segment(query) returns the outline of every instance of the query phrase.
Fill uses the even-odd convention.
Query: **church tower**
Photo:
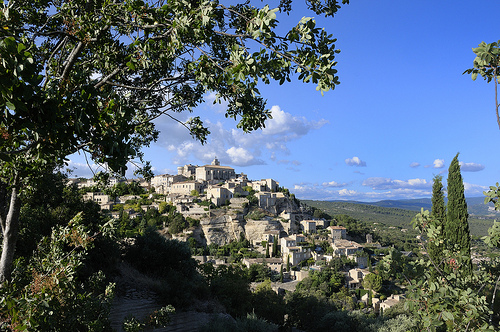
[[[213,166],[220,166],[220,163],[216,156],[215,157],[211,164]]]

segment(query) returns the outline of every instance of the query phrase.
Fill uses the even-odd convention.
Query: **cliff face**
[[[230,208],[226,209],[215,209],[210,211],[209,215],[205,215],[200,221],[200,226],[193,231],[192,235],[198,243],[205,245],[209,245],[213,243],[220,245],[224,245],[234,240],[239,240],[242,232],[250,242],[256,241],[260,241],[264,232],[272,230],[284,231],[287,233],[295,233],[298,229],[298,224],[295,217],[290,221],[283,222],[269,217],[265,217],[260,220],[244,219],[248,212],[243,203],[248,202],[244,198],[237,202],[232,199]],[[291,211],[297,212],[297,208],[294,203],[287,199],[278,203],[271,212],[267,208],[267,214],[277,216],[274,212]],[[297,213],[294,217],[299,215]]]
[[[222,215],[216,215],[205,219],[200,222],[201,231],[206,242],[206,245],[213,243],[220,245],[226,244],[234,240],[238,240],[240,237],[240,233],[245,232],[244,226],[244,222],[240,221],[238,215],[224,214]]]

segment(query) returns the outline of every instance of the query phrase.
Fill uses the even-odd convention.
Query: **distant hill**
[[[427,210],[431,209],[431,199],[415,199],[413,200],[385,200],[371,203],[352,201],[320,201],[300,200],[305,204],[321,209],[332,216],[340,214],[345,214],[362,221],[370,223],[382,223],[390,226],[402,228],[411,228],[410,222],[416,214],[423,208]],[[477,236],[485,236],[489,227],[491,227],[495,218],[500,219],[500,214],[492,209],[493,205],[484,205],[484,197],[467,198],[468,209],[470,214],[469,221],[471,234]]]
[[[371,203],[367,203],[355,202],[357,203],[377,206],[391,208],[406,209],[404,210],[419,211],[423,208],[430,211],[432,205],[431,203],[431,199],[424,198],[422,199],[400,200],[384,200],[376,202]]]

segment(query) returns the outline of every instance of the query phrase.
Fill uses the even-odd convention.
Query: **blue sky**
[[[162,133],[157,143],[145,150],[146,158],[151,161],[157,174],[176,173],[177,166],[189,163],[201,165],[209,163],[216,155],[222,164],[234,167],[237,173],[246,173],[250,179],[273,178],[301,199],[334,200],[338,199],[368,201],[430,197],[433,175],[442,174],[446,183],[447,167],[458,151],[467,196],[480,196],[483,191],[500,180],[500,160],[496,148],[500,133],[494,113],[494,85],[479,81],[473,82],[463,71],[471,67],[474,55],[471,49],[483,41],[490,43],[500,39],[496,13],[500,12],[500,1],[429,1],[352,0],[350,5],[344,6],[334,18],[316,17],[317,23],[338,39],[336,46],[342,50],[336,59],[341,85],[321,96],[313,84],[304,84],[297,81],[281,85],[275,84],[259,86],[274,116],[263,129],[247,135],[235,128],[235,122],[224,118],[224,105],[212,105],[210,94],[206,98],[208,102],[194,112],[208,123],[212,133],[205,147],[194,141],[185,130],[166,118],[156,124]],[[311,14],[301,7],[300,0],[291,16],[277,17],[284,24],[289,25]],[[75,176],[91,176],[82,156],[72,156],[69,167],[76,167]]]

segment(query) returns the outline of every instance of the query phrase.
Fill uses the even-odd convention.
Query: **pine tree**
[[[447,249],[453,252],[458,252],[459,256],[454,260],[448,262],[452,270],[459,269],[466,274],[470,273],[472,268],[470,254],[470,235],[469,230],[467,206],[464,193],[464,187],[459,164],[457,154],[450,164],[448,176],[448,194],[447,215],[444,229],[444,233]]]
[[[434,224],[436,228],[441,227],[441,234],[437,237],[433,241],[428,243],[427,249],[429,257],[433,262],[437,266],[439,266],[442,260],[443,256],[442,252],[444,247],[443,243],[439,242],[443,240],[443,230],[445,222],[446,216],[446,208],[444,200],[444,188],[442,182],[442,175],[436,175],[433,180],[432,207],[431,214],[433,218]]]

